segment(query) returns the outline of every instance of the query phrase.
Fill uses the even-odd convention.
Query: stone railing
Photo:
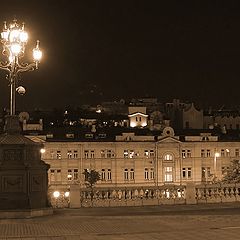
[[[240,184],[205,184],[197,185],[193,184],[181,185],[165,185],[157,187],[116,188],[107,188],[109,189],[98,188],[94,189],[94,194],[92,195],[90,190],[86,188],[82,189],[77,185],[72,185],[70,188],[70,195],[66,197],[66,191],[69,191],[69,189],[59,191],[59,196],[54,198],[53,189],[49,189],[49,196],[51,204],[55,208],[65,208],[70,207],[74,208],[85,207],[103,207],[126,206],[141,206],[152,205],[175,204],[191,204],[214,203],[234,202],[239,201],[240,203]]]
[[[240,201],[240,184],[223,184],[217,183],[219,184],[214,184],[204,185],[206,184],[200,185],[196,185],[195,190],[196,188],[196,203],[219,203]]]
[[[150,205],[173,204],[185,204],[185,186],[160,186],[162,187],[148,188],[122,188],[100,189],[95,189],[94,194],[91,199],[91,191],[84,189],[80,192],[80,207],[105,207],[110,206],[108,207],[121,206],[141,206]]]

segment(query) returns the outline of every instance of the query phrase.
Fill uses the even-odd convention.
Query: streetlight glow
[[[8,61],[4,62],[0,62],[0,68],[8,72],[8,77],[10,88],[10,115],[15,115],[16,102],[16,98],[15,94],[18,87],[17,85],[17,77],[20,72],[25,72],[34,70],[38,69],[38,65],[42,57],[42,53],[39,47],[39,40],[37,41],[36,46],[33,50],[33,63],[22,63],[18,60],[23,57],[28,39],[28,34],[25,30],[25,26],[24,23],[18,24],[15,19],[12,24],[7,25],[6,21],[4,24],[3,30],[1,33],[1,41],[3,48],[2,54],[7,57]]]
[[[10,47],[12,55],[15,56],[19,55],[20,51],[21,53],[21,48],[20,44],[16,43],[13,43]]]
[[[58,198],[60,196],[60,192],[58,191],[54,191],[53,194],[54,198]]]
[[[68,191],[64,193],[65,197],[69,197],[70,196],[70,192]]]
[[[47,151],[43,148],[41,150],[40,148],[40,153],[43,154]]]
[[[39,61],[39,63],[42,57],[42,51],[40,50],[38,45],[37,44],[36,48],[33,49],[33,57],[35,61]]]
[[[28,38],[28,33],[24,31],[20,33],[20,41],[23,42],[27,42]]]

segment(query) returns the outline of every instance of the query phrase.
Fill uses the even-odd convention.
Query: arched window
[[[173,155],[168,153],[164,155],[164,160],[168,161],[172,161],[173,159]]]

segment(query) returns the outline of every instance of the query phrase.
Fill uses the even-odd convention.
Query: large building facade
[[[138,136],[133,133],[124,133],[120,136],[116,136],[115,141],[99,140],[78,140],[69,139],[61,140],[47,139],[44,141],[45,151],[42,155],[42,159],[51,166],[49,170],[49,183],[53,189],[66,188],[73,184],[77,184],[81,187],[85,187],[83,174],[84,169],[94,169],[101,174],[101,180],[95,185],[99,188],[124,187],[156,187],[164,185],[185,185],[189,182],[200,183],[208,183],[213,181],[213,179],[221,179],[233,159],[240,159],[240,142],[236,141],[220,141],[218,137],[207,133],[196,136],[190,136],[180,137],[174,135],[174,130],[170,127],[166,127],[163,131],[161,136]],[[34,137],[37,142],[39,137]]]

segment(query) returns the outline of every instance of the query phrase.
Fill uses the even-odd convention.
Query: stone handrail
[[[240,185],[239,183],[227,184],[218,183],[214,184],[208,184],[196,185],[196,197],[197,203],[212,203],[225,202],[229,202],[240,201]]]

